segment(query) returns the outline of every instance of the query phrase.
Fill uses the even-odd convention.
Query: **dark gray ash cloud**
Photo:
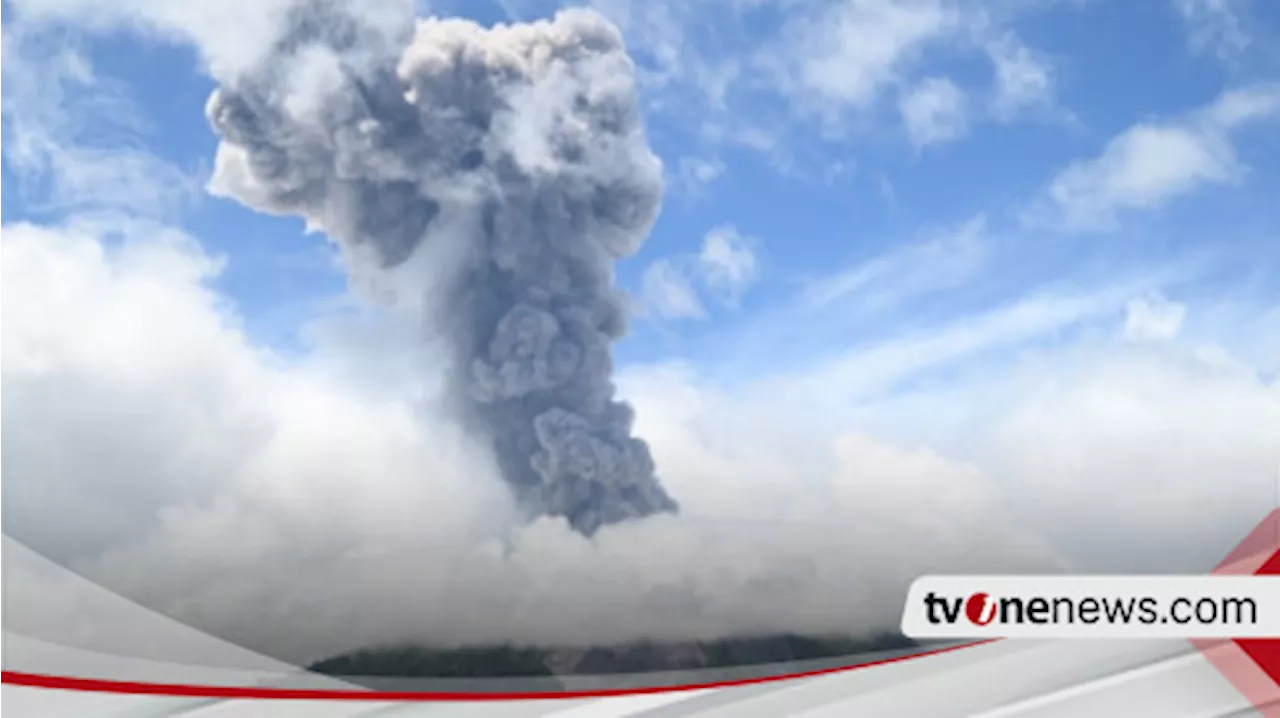
[[[661,164],[647,146],[636,98],[634,70],[617,29],[593,11],[564,11],[550,21],[485,28],[467,20],[414,19],[411,3],[349,3],[329,1],[305,2],[291,9],[282,39],[249,71],[222,78],[206,109],[221,142],[213,189],[259,211],[300,216],[343,246],[353,278],[364,280],[395,275],[400,286],[430,294],[428,319],[447,338],[453,359],[450,392],[466,421],[492,442],[501,471],[530,515],[564,516],[577,531],[590,535],[603,525],[678,509],[657,478],[648,446],[632,434],[633,410],[616,398],[610,344],[627,330],[623,299],[613,284],[613,263],[637,250],[657,217],[663,192]]]

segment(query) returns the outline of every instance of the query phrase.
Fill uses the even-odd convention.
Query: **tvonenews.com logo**
[[[926,577],[913,584],[904,613],[903,630],[908,636],[921,638],[1016,637],[1264,637],[1280,635],[1280,583],[1273,577],[1122,577]]]
[[[992,639],[996,637],[1035,639],[1238,639],[1242,637],[1280,637],[1280,576],[924,576],[911,584],[902,618],[902,632],[914,639]]]
[[[1081,623],[1087,625],[1099,623],[1182,624],[1201,623],[1251,624],[1257,622],[1257,602],[1249,597],[1205,597],[1199,598],[1177,597],[1162,611],[1161,601],[1155,597],[1012,597],[1008,596],[997,598],[986,592],[975,592],[966,597],[945,597],[929,591],[923,598],[928,622],[954,624],[962,617],[975,626],[1022,624],[1043,625],[1066,623]]]

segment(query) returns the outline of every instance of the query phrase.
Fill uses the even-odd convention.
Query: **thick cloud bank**
[[[3,246],[4,517],[6,532],[113,590],[205,630],[273,655],[303,660],[380,642],[470,643],[483,641],[606,642],[646,637],[674,640],[761,631],[876,631],[897,624],[904,587],[924,570],[1052,568],[1056,557],[1042,542],[1008,522],[999,490],[977,469],[925,450],[886,445],[842,423],[798,446],[771,421],[749,415],[753,397],[719,397],[685,369],[659,366],[630,371],[626,383],[674,490],[688,497],[681,513],[606,526],[588,540],[559,517],[522,523],[488,455],[459,426],[411,399],[416,370],[370,369],[369,354],[399,351],[403,328],[394,317],[369,323],[326,322],[316,352],[297,364],[254,348],[221,298],[206,285],[220,267],[183,235],[142,227],[119,246],[106,245],[90,228],[8,225]],[[43,635],[92,644],[92,617],[44,613],[52,608],[37,586],[7,591],[6,621]]]
[[[404,327],[391,319],[358,325],[329,321],[315,352],[298,364],[256,349],[209,283],[220,267],[183,235],[143,226],[113,247],[87,227],[6,226],[3,246],[4,519],[7,533],[67,563],[110,589],[210,632],[270,654],[303,661],[380,642],[609,642],[645,637],[673,640],[767,631],[874,631],[897,624],[905,587],[921,573],[972,571],[1198,571],[1210,567],[1271,507],[1280,393],[1248,370],[1198,361],[1173,347],[1134,347],[1119,343],[1064,348],[987,377],[966,377],[950,391],[928,391],[832,412],[806,375],[784,377],[771,386],[726,391],[680,365],[633,367],[620,382],[684,506],[681,513],[603,527],[590,541],[559,517],[522,524],[484,446],[411,399],[423,365],[376,364],[369,357],[402,351]],[[94,619],[50,599],[53,587],[6,585],[6,625],[94,647]],[[803,418],[791,426],[777,424],[779,413]]]
[[[213,187],[261,211],[298,215],[344,245],[352,272],[362,280],[390,280],[409,294],[431,293],[424,307],[451,347],[453,393],[467,420],[493,442],[501,472],[532,515],[566,516],[575,529],[590,535],[603,525],[677,509],[659,483],[648,446],[632,434],[633,410],[615,398],[610,343],[625,332],[625,308],[613,284],[613,262],[636,251],[655,220],[662,194],[661,164],[647,147],[636,102],[634,71],[617,30],[599,15],[583,11],[563,12],[550,21],[485,29],[467,20],[415,20],[326,2],[308,2],[293,8],[282,38],[253,69],[226,78],[208,103],[208,116],[222,139]]]

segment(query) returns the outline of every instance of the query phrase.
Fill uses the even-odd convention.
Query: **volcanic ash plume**
[[[433,287],[429,309],[454,354],[449,386],[466,420],[492,442],[503,475],[528,513],[564,516],[576,530],[589,536],[604,525],[677,509],[659,483],[647,445],[631,435],[633,411],[615,398],[610,342],[625,333],[625,307],[613,283],[613,262],[636,251],[656,218],[662,194],[661,163],[647,148],[636,100],[634,69],[616,29],[596,13],[564,11],[550,21],[485,29],[469,21],[414,18],[409,4],[330,2],[307,2],[288,15],[286,33],[250,72],[222,79],[208,104],[208,117],[221,139],[213,188],[259,211],[300,216],[340,244],[354,278],[391,276]],[[431,245],[461,247],[459,252],[417,253]],[[447,256],[429,267],[409,258]]]

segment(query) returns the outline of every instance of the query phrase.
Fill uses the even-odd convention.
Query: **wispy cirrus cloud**
[[[1107,316],[1118,316],[1132,297],[1162,286],[1166,278],[1154,274],[1089,288],[1060,288],[1046,287],[991,308],[961,313],[941,323],[886,337],[849,350],[830,361],[814,376],[819,383],[843,387],[845,399],[892,391],[900,382],[937,368],[949,367],[972,357],[978,357],[1038,340],[1064,329]]]
[[[922,241],[901,246],[832,274],[810,282],[801,293],[799,303],[807,311],[817,310],[837,303],[866,308],[886,308],[920,295],[954,286],[974,276],[987,256],[987,218],[979,215],[951,228],[932,232]]]
[[[148,216],[170,216],[199,197],[199,176],[160,160],[142,148],[151,129],[149,118],[144,117],[130,99],[130,89],[99,75],[73,37],[47,33],[40,28],[10,23],[4,28],[3,51],[4,104],[1,116],[4,142],[4,165],[21,181],[17,188],[31,211],[52,215],[123,210]]]

